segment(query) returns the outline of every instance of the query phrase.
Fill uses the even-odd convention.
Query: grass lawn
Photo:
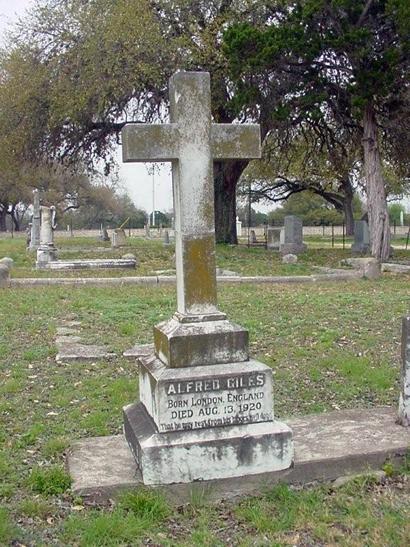
[[[137,257],[139,264],[136,270],[128,269],[106,269],[63,271],[35,270],[35,253],[25,252],[25,238],[21,237],[0,239],[0,257],[9,256],[15,260],[15,266],[11,275],[16,278],[29,277],[92,277],[151,276],[163,271],[172,273],[175,267],[173,256],[175,251],[173,245],[164,248],[161,240],[149,240],[133,237],[127,239],[127,246],[117,249],[112,249],[109,242],[104,242],[92,237],[83,236],[72,238],[60,235],[56,239],[59,260],[82,259],[120,258],[127,253],[133,253]],[[306,239],[309,249],[300,256],[297,264],[282,264],[279,253],[268,251],[261,247],[248,248],[244,246],[217,245],[216,260],[219,268],[233,271],[244,276],[309,275],[318,271],[314,267],[321,266],[338,268],[341,260],[350,256],[350,243],[346,245],[346,249],[341,249],[341,240],[336,242],[339,246],[331,249],[330,238],[312,237]],[[395,260],[400,261],[410,260],[410,250],[396,249]]]
[[[71,494],[69,478],[64,471],[65,453],[72,441],[83,437],[121,433],[122,423],[121,407],[137,399],[138,385],[135,365],[120,358],[108,362],[56,364],[54,342],[57,323],[64,318],[80,320],[83,339],[106,344],[119,354],[136,342],[152,342],[152,325],[172,315],[175,308],[175,287],[51,287],[0,290],[0,545],[187,545],[221,546],[228,545],[361,545],[400,546],[410,542],[410,464],[396,470],[387,465],[388,479],[383,485],[366,476],[334,491],[328,484],[298,490],[281,485],[256,498],[210,506],[205,499],[193,499],[191,504],[172,508],[159,493],[148,491],[128,493],[103,506],[90,506]],[[398,391],[401,316],[409,312],[409,275],[385,275],[378,281],[359,280],[321,285],[221,285],[219,292],[220,307],[231,319],[249,329],[252,354],[272,367],[275,379],[275,412],[278,417],[327,411],[340,408],[397,405]],[[218,266],[234,270],[263,269],[273,261],[260,249],[219,247]],[[142,263],[162,270],[173,253],[155,242],[136,241]],[[307,253],[305,265],[338,263],[341,250],[318,250],[315,255]],[[11,255],[22,269],[27,258],[20,248],[0,240],[0,255]]]

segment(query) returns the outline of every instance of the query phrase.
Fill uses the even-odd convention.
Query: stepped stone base
[[[387,459],[392,462],[402,460],[410,445],[410,428],[405,428],[395,423],[397,412],[396,408],[378,407],[369,409],[355,409],[338,411],[286,420],[293,432],[295,451],[294,466],[284,471],[263,473],[209,481],[201,481],[191,484],[183,483],[167,485],[161,489],[171,502],[179,505],[190,501],[193,495],[209,501],[238,498],[247,495],[259,495],[279,482],[295,484],[306,484],[314,481],[333,480],[341,476],[368,472],[373,469],[379,469]],[[75,442],[68,455],[67,466],[73,481],[72,490],[74,495],[81,495],[96,501],[104,500],[125,489],[143,487],[140,471],[123,435],[81,439]]]
[[[156,355],[170,368],[219,364],[232,362],[247,361],[249,357],[248,346],[248,332],[243,328],[225,319],[221,313],[222,320],[207,320],[199,322],[185,322],[185,318],[176,318],[160,323],[154,327],[154,340]]]
[[[228,478],[284,470],[291,466],[293,459],[292,433],[289,427],[279,422],[265,422],[236,426],[166,433],[159,433],[143,405],[139,403],[124,407],[124,429],[127,440],[137,462],[142,476],[143,483],[147,485],[161,485]]]

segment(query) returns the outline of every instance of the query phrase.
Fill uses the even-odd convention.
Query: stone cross
[[[33,211],[31,231],[30,246],[30,250],[37,250],[40,244],[40,224],[41,220],[40,213],[40,205],[39,192],[36,188],[33,192]]]
[[[193,321],[217,318],[224,315],[217,310],[215,249],[213,160],[258,158],[261,154],[259,125],[212,124],[211,112],[210,75],[203,72],[178,72],[170,80],[170,124],[157,125],[128,124],[122,129],[123,162],[141,162],[172,161],[173,190],[175,213],[177,290],[177,310],[182,320]]]

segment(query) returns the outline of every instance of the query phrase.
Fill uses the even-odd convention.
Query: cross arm
[[[212,149],[213,160],[226,159],[248,159],[261,157],[261,145],[260,126],[253,124],[213,124],[211,127]]]
[[[122,130],[122,140],[123,162],[142,162],[171,161],[178,158],[179,154],[179,133],[176,124],[154,124],[150,125],[136,124],[126,124]]]

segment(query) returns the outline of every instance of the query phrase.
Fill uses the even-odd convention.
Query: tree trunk
[[[365,108],[363,120],[363,134],[364,166],[366,182],[367,199],[372,256],[382,261],[388,259],[390,254],[390,230],[385,188],[384,183],[381,166],[381,161],[378,143],[378,139],[376,119],[373,105],[370,101]]]
[[[354,225],[353,202],[354,193],[349,181],[346,181],[343,185],[344,193],[343,210],[345,223],[346,235],[349,236],[354,236]]]
[[[6,216],[7,214],[6,209],[5,209],[2,207],[0,207],[0,232],[5,232],[7,231]]]
[[[215,227],[216,231],[215,235],[217,243],[222,243],[237,244],[236,223],[236,188],[238,181],[248,162],[244,161],[227,160],[223,162],[215,162],[214,166],[215,194]]]
[[[16,232],[20,231],[20,220],[18,216],[18,214],[16,210],[16,205],[13,205],[11,209],[8,213],[9,215],[10,213],[11,221],[14,225],[14,231]]]

